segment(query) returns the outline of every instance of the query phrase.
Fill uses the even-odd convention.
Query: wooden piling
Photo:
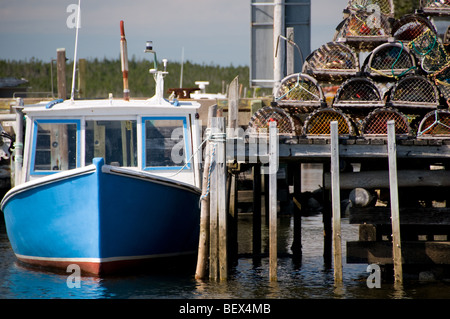
[[[57,78],[58,98],[60,99],[66,99],[67,97],[66,80],[66,52],[64,48],[61,48],[57,49]]]
[[[269,126],[269,197],[269,261],[269,273],[270,281],[277,281],[277,181],[278,159],[278,136],[276,122],[271,122]]]
[[[334,275],[335,283],[341,283],[343,279],[342,268],[342,258],[341,235],[341,222],[340,199],[339,165],[339,148],[338,125],[338,121],[331,121],[331,169],[332,185],[331,189],[332,197],[332,231],[334,271]]]
[[[294,203],[293,216],[293,223],[294,221],[293,230],[293,243],[291,248],[295,259],[298,260],[302,253],[302,247],[301,240],[302,236],[301,223],[301,215],[302,211],[301,202],[301,164],[297,162],[290,164],[290,170],[293,176],[293,183],[294,191],[292,199]]]
[[[227,234],[228,236],[226,201],[226,172],[227,174],[225,155],[225,137],[223,134],[225,132],[224,123],[224,118],[222,117],[217,119],[218,132],[222,134],[216,138],[217,142],[217,186],[218,226],[218,252],[219,262],[218,260],[219,268],[219,277],[221,281],[227,280],[228,276],[228,260],[227,247],[228,241]]]
[[[253,222],[252,226],[253,226],[252,232],[253,232],[252,240],[253,248],[253,256],[259,256],[261,252],[261,168],[260,164],[255,164],[253,167]]]
[[[202,279],[206,278],[207,262],[209,254],[209,234],[210,204],[210,197],[208,191],[208,185],[209,169],[211,161],[210,151],[211,151],[210,143],[208,140],[205,147],[205,156],[203,169],[202,192],[201,206],[200,229],[199,243],[197,263],[195,278],[198,279]],[[217,112],[217,105],[213,105],[209,107],[208,118],[207,128],[211,128],[212,118],[216,116]]]
[[[394,278],[396,283],[403,283],[402,264],[402,259],[401,242],[400,231],[399,208],[398,190],[397,171],[396,151],[395,128],[395,120],[391,120],[387,122],[388,144],[389,177],[390,189],[391,222],[392,224],[393,250]]]
[[[218,217],[217,184],[218,186],[217,180],[218,176],[217,167],[217,143],[214,141],[211,142],[212,152],[211,159],[210,184],[210,238],[209,261],[209,276],[210,280],[216,281],[218,278],[218,238],[219,240],[218,231]],[[217,133],[217,126],[218,128],[217,118],[212,118],[211,133],[213,135]]]

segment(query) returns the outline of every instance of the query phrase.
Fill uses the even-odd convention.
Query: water
[[[5,229],[4,222],[0,222],[0,299],[173,299],[179,300],[210,299],[364,299],[399,299],[450,298],[450,282],[445,280],[425,282],[413,279],[406,281],[403,287],[399,288],[390,283],[383,282],[380,289],[368,289],[366,282],[369,273],[365,272],[368,265],[343,264],[344,284],[339,288],[334,287],[333,269],[325,267],[323,257],[323,240],[322,215],[302,217],[302,237],[303,255],[300,263],[295,263],[285,252],[289,253],[292,242],[292,218],[283,216],[279,222],[279,237],[278,282],[268,281],[269,260],[265,257],[255,260],[251,258],[239,258],[237,262],[231,269],[228,282],[212,283],[208,281],[196,281],[191,272],[184,274],[141,274],[100,278],[92,277],[81,277],[81,288],[69,288],[67,284],[68,274],[51,272],[26,268],[17,262],[9,243]],[[240,219],[239,252],[251,252],[251,218]],[[357,225],[350,225],[344,218],[342,226],[343,240],[356,240],[358,235]],[[263,249],[267,249],[267,232],[263,229]],[[345,241],[343,247],[345,255]]]

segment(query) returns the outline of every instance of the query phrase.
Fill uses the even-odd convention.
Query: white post
[[[274,56],[274,90],[279,86],[283,77],[283,66],[284,58],[285,54],[284,45],[280,45],[279,40],[279,36],[284,34],[284,5],[283,0],[275,0],[274,3],[273,26],[273,34]]]
[[[403,279],[402,270],[402,258],[401,245],[400,228],[399,211],[398,188],[397,170],[396,153],[395,126],[395,121],[390,119],[387,123],[388,141],[389,178],[390,190],[390,199],[391,213],[392,225],[393,247],[393,251],[394,273],[395,283],[402,283]]]
[[[332,225],[333,243],[334,272],[335,283],[341,283],[343,279],[342,268],[342,258],[341,235],[341,222],[340,199],[340,191],[339,168],[339,152],[338,129],[338,121],[331,121],[331,167],[332,189],[331,187],[332,195],[332,217],[333,221]]]

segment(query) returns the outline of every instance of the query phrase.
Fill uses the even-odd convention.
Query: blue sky
[[[120,35],[119,26],[120,20],[124,20],[129,57],[150,59],[144,52],[146,40],[152,40],[159,59],[166,58],[173,61],[180,61],[183,46],[185,59],[197,63],[228,65],[250,65],[250,0],[197,0],[193,1],[179,0],[134,0],[130,1],[116,0],[81,0],[81,27],[79,35],[78,58],[118,58],[120,53]],[[66,12],[70,4],[78,4],[78,0],[0,0],[0,59],[20,60],[33,58],[48,61],[56,57],[56,48],[66,48],[66,55],[69,60],[73,59],[74,52],[75,30],[67,27],[67,21],[73,15],[73,11]],[[349,0],[311,0],[312,50],[327,42],[332,40],[335,28],[342,18],[342,12]]]

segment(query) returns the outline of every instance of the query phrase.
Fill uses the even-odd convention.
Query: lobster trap
[[[361,128],[361,134],[366,137],[378,137],[387,135],[387,123],[390,119],[395,121],[395,131],[396,135],[411,135],[412,131],[407,117],[399,111],[392,108],[379,108],[369,113],[362,123]]]
[[[414,56],[410,51],[408,47],[401,42],[397,42],[393,43],[386,43],[379,46],[374,50],[371,53],[367,58],[363,68],[366,73],[373,77],[395,79],[403,76],[412,70],[416,69],[416,65]]]
[[[344,108],[371,108],[384,106],[384,102],[380,91],[376,84],[369,78],[363,77],[354,77],[344,82],[339,88],[337,92],[333,103],[333,107]]]
[[[394,4],[392,0],[350,0],[348,4],[347,8],[351,10],[364,10],[368,12],[372,12],[384,14],[384,15],[394,17]]]
[[[323,108],[315,111],[310,114],[307,118],[304,124],[303,133],[308,136],[329,136],[331,131],[330,126],[331,121],[338,121],[338,134],[341,135],[348,135],[348,136],[356,134],[356,130],[350,118],[345,115],[342,111],[332,108]]]
[[[390,104],[395,107],[400,108],[436,108],[439,104],[439,94],[436,85],[425,77],[417,75],[411,75],[403,78],[396,83],[393,88],[390,97]]]
[[[302,127],[301,122],[297,119],[294,120],[286,111],[280,108],[276,107],[263,107],[253,114],[249,121],[248,128],[250,134],[269,134],[269,123],[275,121],[277,124],[278,134],[283,135],[298,135],[302,133]]]
[[[450,106],[449,101],[450,103],[450,63],[449,63],[442,69],[434,74],[433,77],[434,80],[436,85],[437,85],[440,92],[443,96],[447,102],[448,106]]]
[[[412,49],[412,51],[420,61],[421,68],[430,75],[442,69],[446,65],[450,62],[450,59],[442,43],[438,39],[438,35],[430,30],[427,30],[419,36],[409,43],[409,45]]]
[[[429,15],[450,15],[450,0],[421,0],[420,3],[421,10],[425,13]]]
[[[409,14],[411,15],[406,15],[395,21],[392,28],[392,35],[396,40],[408,43],[412,41],[428,30],[436,35],[436,30],[434,26],[428,18],[421,15],[413,14]]]
[[[275,94],[275,100],[279,106],[286,108],[293,109],[298,112],[310,112],[326,103],[323,92],[316,79],[306,74],[298,73],[296,74],[292,74],[284,78],[281,83]]]
[[[353,47],[358,50],[372,50],[377,46],[387,41],[391,34],[391,28],[388,17],[382,14],[370,13],[363,10],[359,10],[355,12],[351,12],[349,16],[339,25],[333,41],[344,41]]]
[[[421,138],[432,137],[446,137],[450,138],[450,111],[441,109],[432,111],[425,115],[420,124],[418,130],[417,137],[423,137]]]
[[[360,71],[359,58],[352,48],[343,43],[335,42],[329,42],[314,51],[307,57],[303,66],[302,72],[314,76],[316,79],[324,81],[341,81],[351,76],[353,76]]]

